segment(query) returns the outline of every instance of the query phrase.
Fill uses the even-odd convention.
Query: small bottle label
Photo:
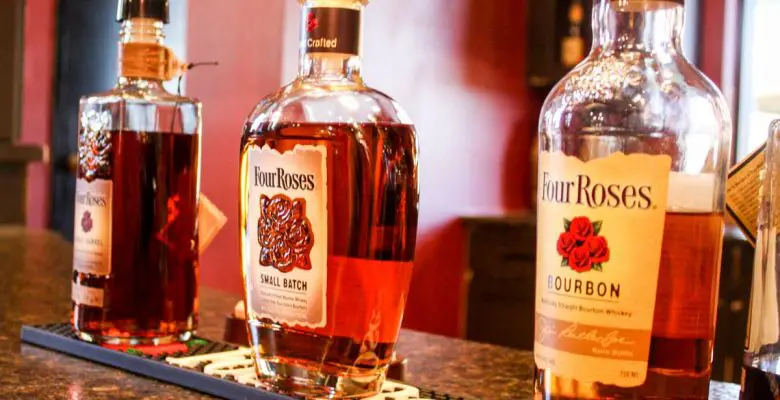
[[[304,8],[304,21],[302,28],[303,46],[307,53],[337,53],[353,55],[358,55],[360,51],[360,36],[361,12],[353,9],[322,7]]]
[[[104,293],[103,289],[86,287],[74,282],[72,285],[72,301],[79,305],[89,306],[93,307],[102,308],[104,304]]]
[[[327,150],[325,146],[298,145],[292,150],[281,153],[267,146],[260,148],[254,147],[249,150],[247,182],[249,199],[247,212],[246,229],[250,246],[247,276],[247,293],[250,309],[256,318],[268,318],[276,322],[313,328],[323,327],[327,324],[326,303],[328,268],[327,257],[328,245],[327,170],[326,166]]]
[[[111,266],[112,181],[99,179],[89,182],[84,179],[78,179],[76,188],[74,224],[74,255],[73,262],[75,270],[79,272],[105,276],[110,274]]]
[[[539,155],[538,223],[535,344],[534,350],[537,367],[550,370],[556,375],[578,380],[628,387],[640,386],[646,379],[668,195],[671,158],[665,155],[625,154],[617,153],[607,157],[586,162],[563,154],[546,152]]]

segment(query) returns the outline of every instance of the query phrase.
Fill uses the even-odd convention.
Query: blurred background
[[[365,12],[363,74],[368,84],[394,97],[406,108],[418,127],[421,151],[421,215],[414,278],[404,323],[407,328],[527,349],[532,347],[535,259],[535,161],[534,140],[540,107],[552,85],[585,55],[590,45],[590,0],[373,0]],[[0,222],[60,232],[66,239],[72,237],[74,176],[73,165],[79,96],[112,88],[116,80],[117,32],[115,0],[5,0],[0,3],[0,128]],[[259,99],[291,80],[297,74],[299,5],[294,0],[171,0],[171,24],[167,28],[167,42],[185,61],[219,61],[219,66],[193,69],[184,80],[184,92],[204,103],[202,190],[230,219],[202,258],[202,285],[238,293],[242,289],[238,250],[238,164],[239,142],[244,119]],[[776,21],[780,0],[687,0],[686,54],[724,91],[736,116],[738,138],[733,152],[741,158],[764,141],[769,120],[780,117],[780,54],[772,47],[780,29]],[[747,313],[753,250],[733,228],[726,237],[721,293],[719,329],[714,379],[738,380]]]

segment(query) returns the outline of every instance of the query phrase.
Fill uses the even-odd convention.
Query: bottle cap
[[[117,21],[120,22],[135,18],[147,18],[159,20],[167,24],[169,21],[169,0],[118,0],[117,17]]]

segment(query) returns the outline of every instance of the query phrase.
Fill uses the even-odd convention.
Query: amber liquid
[[[199,190],[199,136],[194,135],[152,132],[115,131],[111,133],[111,145],[110,168],[99,178],[112,180],[111,271],[109,276],[100,276],[73,271],[73,284],[104,290],[104,304],[102,308],[73,303],[72,324],[78,335],[86,340],[112,344],[158,344],[188,338],[198,324],[198,273],[199,263],[197,218]]]
[[[555,376],[551,371],[535,369],[535,399],[708,399],[721,259],[723,227],[723,215],[719,213],[681,213],[667,212],[665,222],[661,260],[647,378],[642,386],[631,388],[622,388],[591,382],[584,382]]]
[[[324,328],[311,329],[253,317],[249,309],[249,335],[255,354],[258,376],[273,390],[305,396],[330,397],[363,397],[379,391],[392,356],[404,309],[415,246],[418,212],[417,157],[414,128],[406,125],[374,124],[296,124],[273,127],[247,128],[242,139],[241,178],[242,241],[248,240],[247,229],[256,229],[257,221],[247,221],[247,192],[248,149],[267,145],[283,154],[298,145],[324,145],[327,149],[328,251],[326,306],[327,324]],[[256,267],[257,260],[249,260],[253,265],[244,265],[244,277]],[[247,248],[246,242],[241,244],[242,252]]]

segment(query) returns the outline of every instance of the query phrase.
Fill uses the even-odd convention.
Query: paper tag
[[[200,199],[198,228],[199,232],[199,251],[201,255],[211,243],[214,238],[224,226],[227,220],[227,218],[221,210],[202,193],[201,192]]]
[[[755,246],[758,228],[758,218],[760,202],[761,175],[765,165],[765,154],[766,144],[764,144],[737,165],[730,170],[726,187],[726,194],[727,212],[734,220],[750,242]]]

